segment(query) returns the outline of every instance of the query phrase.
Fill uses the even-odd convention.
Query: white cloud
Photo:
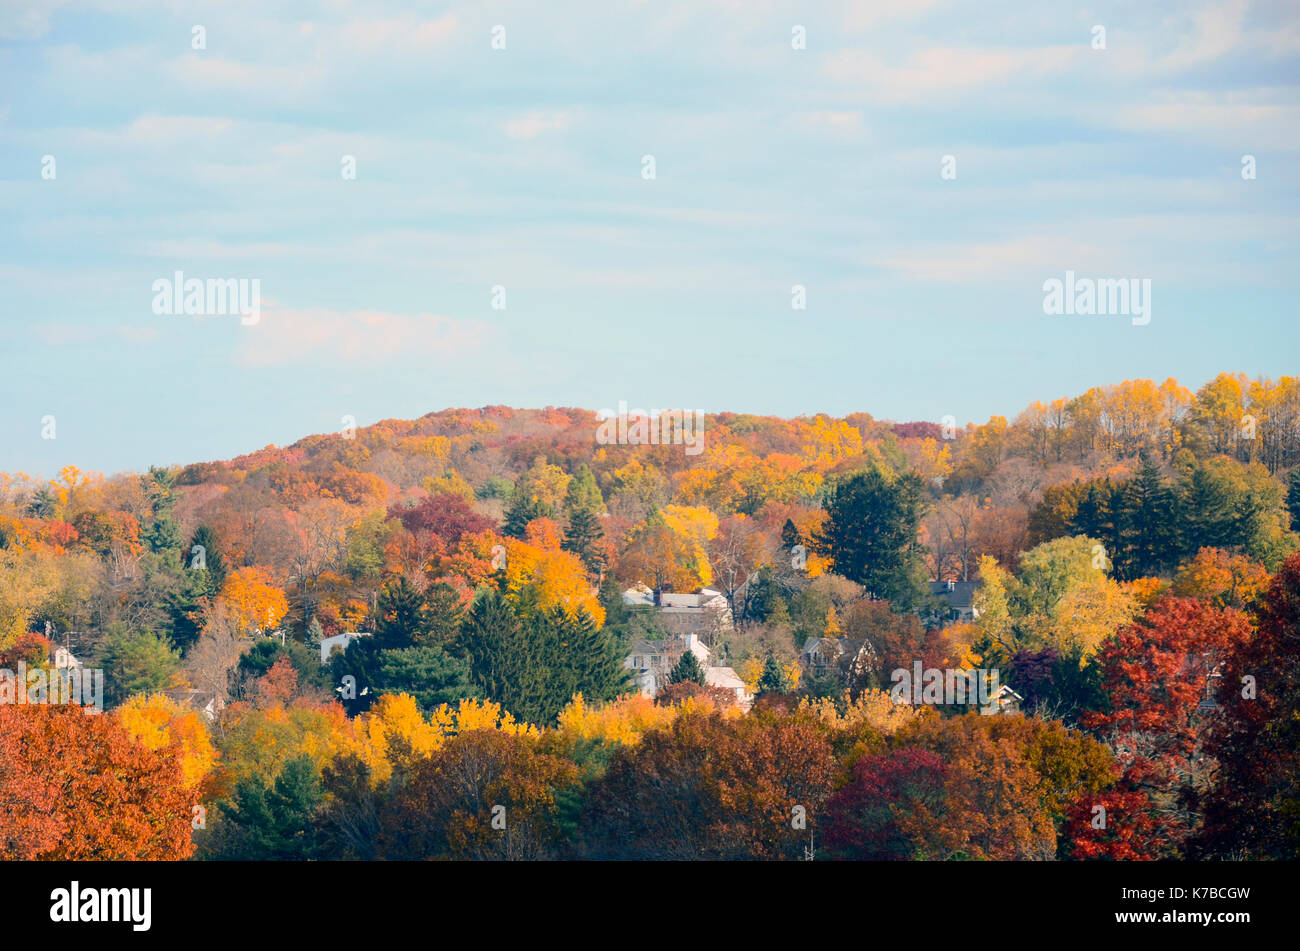
[[[514,139],[529,140],[533,139],[545,132],[554,131],[562,131],[568,128],[570,124],[570,116],[565,113],[534,113],[530,115],[506,122],[502,128],[507,136]]]
[[[238,360],[246,366],[301,365],[317,361],[354,360],[358,365],[375,366],[376,362],[400,357],[416,357],[436,363],[459,359],[485,345],[495,334],[493,327],[479,321],[458,319],[427,313],[409,315],[370,310],[342,312],[325,308],[293,309],[266,304],[257,323],[242,329]]]

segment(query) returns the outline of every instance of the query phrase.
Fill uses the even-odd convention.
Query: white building
[[[370,632],[352,632],[348,633],[342,633],[323,638],[320,642],[321,660],[322,665],[326,664],[331,654],[336,648],[345,651],[349,645],[354,639],[371,636]]]

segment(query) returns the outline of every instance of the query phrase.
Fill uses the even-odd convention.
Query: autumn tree
[[[0,858],[7,860],[175,860],[189,857],[193,848],[190,836],[194,793],[185,784],[179,752],[174,746],[151,749],[136,741],[114,716],[84,714],[78,706],[0,704]]]
[[[1300,699],[1300,555],[1292,555],[1272,579],[1255,610],[1256,633],[1236,643],[1223,663],[1217,696],[1223,706],[1222,725],[1206,742],[1206,751],[1219,765],[1204,804],[1204,826],[1193,846],[1193,854],[1206,857],[1293,859],[1300,857]]]

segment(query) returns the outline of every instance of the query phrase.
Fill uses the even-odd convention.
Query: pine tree
[[[461,597],[453,586],[445,582],[435,582],[427,588],[424,595],[425,609],[425,627],[413,641],[414,646],[436,646],[450,649],[456,644],[464,613]]]
[[[536,518],[553,518],[555,514],[554,509],[548,504],[536,497],[523,492],[516,491],[512,497],[502,529],[505,535],[523,540],[529,522]]]
[[[688,649],[683,654],[670,673],[668,678],[670,683],[680,683],[691,682],[702,686],[706,684],[706,675],[694,652]]]
[[[1300,532],[1300,464],[1289,473],[1286,503],[1290,514],[1291,522],[1291,531]]]
[[[219,592],[226,579],[227,568],[220,550],[215,533],[207,525],[200,525],[194,534],[187,551],[183,552],[182,556],[187,566],[193,566],[190,570],[202,573],[198,575],[203,581],[204,594],[213,595]],[[201,568],[196,560],[196,547],[200,547],[204,555]]]
[[[377,644],[382,649],[402,649],[427,640],[429,636],[430,621],[423,594],[402,577],[396,585],[388,584],[380,592],[373,626]]]
[[[1229,548],[1239,541],[1240,514],[1237,508],[1235,494],[1227,481],[1203,465],[1198,465],[1184,483],[1180,501],[1182,515],[1183,535],[1182,553],[1184,557],[1192,557],[1203,547]]]
[[[375,689],[379,693],[405,693],[414,698],[418,706],[427,714],[444,704],[454,705],[461,699],[479,697],[479,689],[473,681],[469,662],[451,655],[438,646],[417,646],[398,650],[386,650],[379,653]]]
[[[461,631],[461,644],[470,663],[471,677],[486,697],[499,703],[520,720],[540,722],[545,687],[544,670],[539,658],[547,644],[534,642],[508,601],[497,591],[488,589],[479,596],[466,616]]]
[[[579,508],[571,511],[561,548],[579,557],[591,572],[598,572],[602,566],[595,546],[597,541],[603,536],[603,531],[597,514],[591,508]]]
[[[889,600],[896,608],[909,609],[919,600],[921,582],[924,576],[923,551],[918,539],[922,509],[922,484],[914,474],[888,477],[876,467],[851,475],[835,487],[826,502],[826,518],[823,530],[814,537],[818,547],[833,560],[835,572],[863,585],[871,598]]]
[[[598,487],[594,476],[587,464],[583,463],[568,485],[563,506],[565,514],[570,517],[576,511],[585,509],[598,515],[606,511],[603,497]]]
[[[773,693],[784,694],[789,692],[789,683],[784,670],[773,654],[769,654],[766,659],[763,671],[758,682],[758,692],[763,693]]]
[[[1172,488],[1167,484],[1154,464],[1146,460],[1136,478],[1126,483],[1120,497],[1120,508],[1116,518],[1118,537],[1114,559],[1117,577],[1122,580],[1153,575],[1170,569],[1178,562],[1179,548],[1176,518],[1176,499]]]

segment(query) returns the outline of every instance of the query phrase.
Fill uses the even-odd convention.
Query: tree
[[[769,654],[765,660],[763,670],[758,683],[758,692],[765,693],[784,694],[790,692],[790,685],[784,669],[774,655]]]
[[[183,706],[161,694],[140,695],[131,698],[113,713],[127,732],[146,749],[157,750],[175,747],[179,754],[182,783],[193,789],[213,770],[216,762],[216,754],[201,712]]]
[[[693,683],[702,686],[706,684],[705,673],[694,652],[690,650],[686,650],[669,674],[669,682],[673,684],[686,683]]]
[[[378,656],[378,668],[373,689],[380,694],[409,694],[427,715],[442,704],[454,704],[461,699],[479,697],[479,689],[473,682],[469,662],[448,654],[440,646],[423,646],[392,650],[384,650]]]
[[[668,726],[646,732],[638,743],[618,747],[606,772],[593,784],[579,824],[582,856],[598,859],[678,860],[685,859],[800,859],[835,781],[837,765],[824,729],[810,718],[766,715],[729,720],[718,713],[681,712]],[[793,820],[800,806],[806,827],[801,829]]]
[[[467,500],[458,495],[443,493],[426,496],[415,505],[407,507],[396,504],[388,510],[388,518],[398,518],[404,527],[414,535],[425,533],[438,536],[448,547],[454,547],[464,535],[477,533],[497,528],[493,520],[474,511]]]
[[[389,583],[380,592],[374,622],[374,636],[381,649],[397,649],[409,647],[430,637],[430,624],[424,594],[417,589],[403,576],[395,584]]]
[[[215,532],[206,525],[200,525],[194,533],[188,550],[181,553],[188,566],[192,565],[201,580],[202,592],[207,595],[215,595],[220,591],[226,579],[227,569]],[[196,557],[198,553],[195,549],[201,549],[203,553],[201,563]]]
[[[239,636],[250,636],[257,632],[274,630],[288,611],[288,603],[283,591],[273,583],[269,569],[259,566],[239,568],[229,574],[219,596],[226,604],[229,620]]]
[[[109,705],[116,705],[136,693],[158,691],[164,687],[179,667],[180,661],[179,653],[167,638],[150,631],[131,631],[116,626],[109,633],[105,643],[103,658],[105,669],[105,695]]]
[[[507,600],[497,592],[488,590],[478,596],[467,615],[462,629],[461,642],[470,663],[472,678],[485,696],[495,701],[520,718],[529,719],[540,710],[545,693],[545,672],[535,660],[540,648],[529,639],[519,618]]]
[[[248,776],[238,782],[232,801],[222,811],[212,830],[213,842],[206,848],[214,858],[247,861],[298,861],[323,857],[318,829],[317,814],[323,801],[318,767],[309,756],[297,756],[286,760],[270,788],[260,776]]]
[[[888,478],[878,467],[855,474],[837,484],[826,501],[827,517],[822,531],[815,535],[815,543],[833,561],[835,572],[863,585],[870,597],[889,601],[899,608],[908,608],[918,601],[923,552],[918,540],[922,507],[922,487],[918,479],[910,474]]]
[[[1206,548],[1200,550],[1195,557],[1180,567],[1173,584],[1173,594],[1182,597],[1193,597],[1208,601],[1217,607],[1245,608],[1268,586],[1269,576],[1265,568],[1248,557],[1219,549]]]
[[[854,764],[850,781],[832,797],[827,807],[828,816],[823,845],[831,857],[858,860],[907,860],[933,856],[940,850],[927,840],[938,828],[940,820],[947,807],[947,771],[941,756],[927,750],[904,749],[886,753],[867,754]]]
[[[1116,517],[1117,533],[1115,561],[1117,577],[1123,580],[1152,575],[1167,569],[1177,562],[1180,546],[1176,518],[1176,499],[1173,491],[1150,460],[1145,460],[1137,477],[1125,484],[1120,494],[1120,508]]]
[[[381,813],[378,849],[382,857],[392,859],[458,859],[535,860],[559,857],[563,849],[557,804],[558,793],[576,783],[576,766],[563,758],[541,751],[535,737],[485,729],[473,729],[459,733],[414,767],[409,781],[393,797]]]
[[[1286,502],[1292,531],[1300,532],[1300,465],[1291,470],[1288,477]]]
[[[1251,637],[1249,621],[1240,611],[1219,609],[1196,600],[1165,597],[1105,644],[1099,656],[1110,710],[1085,715],[1082,722],[1116,749],[1122,773],[1119,789],[1145,794],[1151,802],[1146,839],[1133,845],[1154,856],[1177,856],[1186,837],[1197,829],[1199,816],[1187,805],[1207,791],[1214,763],[1206,757],[1206,739],[1222,721],[1222,713],[1213,705],[1214,681],[1222,677],[1221,665]]]
[[[604,566],[597,544],[604,534],[597,514],[592,508],[577,508],[570,513],[562,545],[563,550],[578,556],[590,571],[596,572],[602,570]]]
[[[191,825],[194,792],[184,783],[179,751],[174,747],[150,749],[137,742],[114,716],[86,715],[76,706],[39,704],[28,705],[0,704],[0,860],[179,860],[192,853]]]
[[[1300,565],[1300,554],[1289,557],[1274,577],[1255,610],[1256,634],[1237,643],[1223,665],[1218,698],[1223,705],[1223,724],[1206,745],[1207,752],[1220,764],[1204,804],[1204,826],[1193,847],[1195,857],[1300,859]]]

